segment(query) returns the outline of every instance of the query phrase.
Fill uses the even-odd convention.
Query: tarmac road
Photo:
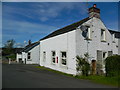
[[[2,88],[113,88],[115,87],[105,85],[97,84],[92,82],[88,80],[82,80],[67,76],[62,75],[60,74],[45,70],[43,70],[33,67],[35,65],[31,65],[15,64],[3,64],[2,67],[3,72],[2,75],[3,75],[2,78]]]

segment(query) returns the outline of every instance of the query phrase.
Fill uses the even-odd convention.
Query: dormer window
[[[101,29],[101,41],[106,41],[106,33],[104,29]]]

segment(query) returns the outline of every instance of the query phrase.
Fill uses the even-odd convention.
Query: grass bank
[[[82,76],[74,76],[70,74],[68,74],[58,71],[54,70],[41,66],[35,66],[35,68],[39,68],[45,70],[53,72],[64,75],[72,77],[79,79],[82,79],[89,80],[96,83],[107,85],[116,86],[116,87],[120,86],[120,76],[118,77],[108,77],[96,75]]]

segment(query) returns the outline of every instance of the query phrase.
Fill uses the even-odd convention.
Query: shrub
[[[77,61],[76,59],[77,63],[76,67],[77,65],[76,70],[78,71],[82,71],[82,75],[88,76],[88,73],[90,69],[90,64],[85,60],[87,59],[77,56],[76,55]]]
[[[120,75],[120,55],[115,55],[113,56],[107,57],[105,60],[105,66],[106,72],[106,76],[116,76]]]

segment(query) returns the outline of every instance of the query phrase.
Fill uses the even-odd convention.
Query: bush
[[[77,56],[76,55],[77,60],[75,61],[77,61],[77,65],[76,70],[78,71],[82,71],[82,75],[88,76],[88,73],[90,69],[90,64],[85,60],[87,59]]]
[[[105,60],[105,66],[106,72],[106,76],[116,76],[120,75],[120,55],[115,55],[113,56],[107,57]]]

